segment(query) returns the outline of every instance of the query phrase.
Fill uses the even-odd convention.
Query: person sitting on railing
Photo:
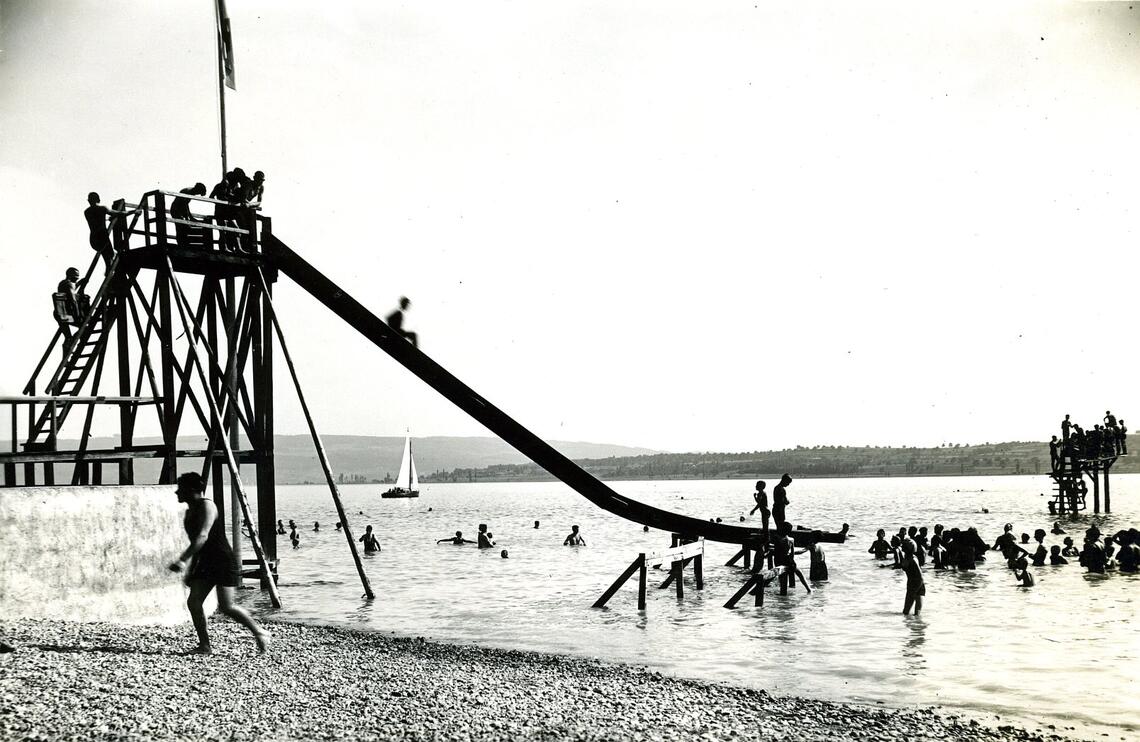
[[[88,197],[89,206],[84,210],[84,216],[89,227],[90,235],[89,239],[91,247],[102,256],[108,268],[114,255],[114,250],[108,232],[107,218],[134,213],[116,208],[108,208],[100,204],[100,195],[95,192],[89,192]],[[117,202],[112,206],[117,206],[121,202]]]
[[[185,195],[173,199],[170,209],[171,217],[180,221],[197,222],[202,221],[193,214],[190,209],[190,199],[184,196],[206,196],[206,186],[200,182],[191,187],[182,189],[178,192]],[[202,229],[184,224],[176,224],[175,229],[177,237],[177,242],[180,247],[188,247],[201,248],[206,246]]]

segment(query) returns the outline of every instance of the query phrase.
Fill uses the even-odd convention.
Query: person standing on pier
[[[1127,455],[1127,443],[1126,438],[1127,430],[1124,419],[1120,418],[1117,433],[1117,441],[1118,455]]]
[[[1060,453],[1059,449],[1060,443],[1056,435],[1053,435],[1049,444],[1050,457],[1051,463],[1051,471],[1057,471],[1060,469]]]
[[[1068,442],[1070,435],[1070,430],[1071,424],[1070,419],[1070,415],[1066,414],[1061,424],[1062,434],[1062,442]]]
[[[775,487],[773,492],[772,515],[777,531],[780,531],[786,520],[786,507],[789,503],[786,491],[786,487],[793,481],[789,474],[785,473],[782,477],[780,483]]]
[[[762,530],[765,543],[768,539],[769,520],[771,513],[769,506],[768,496],[766,490],[766,482],[762,480],[758,480],[755,486],[756,490],[753,495],[755,503],[754,508],[750,511],[749,516],[753,515],[758,510],[760,511],[762,520]]]
[[[177,559],[168,566],[170,570],[177,573],[185,572],[185,581],[190,589],[187,605],[200,643],[192,654],[208,654],[212,652],[203,605],[205,599],[212,590],[216,590],[218,607],[221,612],[248,629],[253,636],[259,652],[265,653],[271,637],[246,611],[234,603],[234,590],[240,580],[232,550],[225,536],[223,523],[218,518],[218,511],[213,501],[205,495],[205,483],[197,472],[188,472],[178,477],[176,489],[177,500],[188,505],[183,524],[191,543]]]

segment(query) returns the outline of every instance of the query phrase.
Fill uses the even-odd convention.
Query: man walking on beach
[[[205,483],[197,472],[188,472],[178,477],[176,493],[179,502],[187,504],[188,508],[184,518],[184,526],[191,543],[169,568],[172,572],[185,573],[185,582],[190,590],[187,604],[199,641],[198,646],[190,654],[211,654],[212,650],[203,605],[204,600],[212,590],[216,590],[219,611],[247,628],[253,636],[259,652],[265,653],[271,637],[246,611],[234,603],[234,591],[240,580],[233,552],[225,536],[223,523],[218,518],[218,511],[213,501],[205,495]]]
[[[786,487],[793,481],[789,474],[785,473],[782,477],[780,483],[775,487],[773,492],[772,515],[777,531],[780,531],[786,520],[786,507],[789,502],[786,492]]]

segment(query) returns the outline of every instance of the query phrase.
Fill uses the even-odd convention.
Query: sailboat
[[[381,494],[381,498],[407,498],[419,496],[418,484],[418,476],[411,448],[410,435],[405,437],[405,443],[399,473],[394,486]]]

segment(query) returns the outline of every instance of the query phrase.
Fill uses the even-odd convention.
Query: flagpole
[[[223,181],[228,170],[227,157],[225,103],[225,77],[223,43],[223,26],[221,4],[220,0],[215,0],[216,40],[218,75],[219,108],[220,126],[220,149]]]

